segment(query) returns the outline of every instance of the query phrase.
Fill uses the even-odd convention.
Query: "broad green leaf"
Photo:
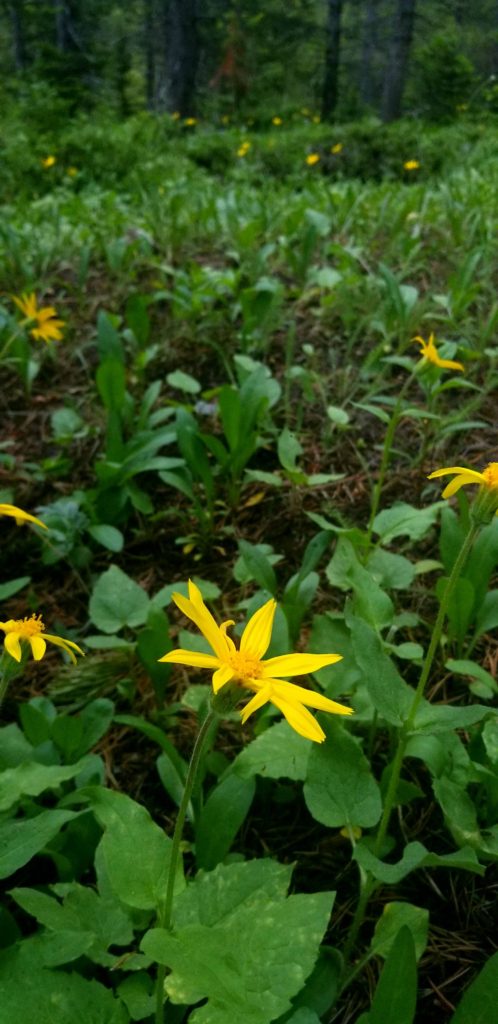
[[[404,682],[391,659],[383,650],[381,640],[372,628],[360,618],[351,617],[347,620],[352,632],[353,646],[356,660],[360,668],[373,704],[377,711],[388,723],[399,726],[406,720],[413,701],[414,691]]]
[[[177,370],[170,373],[166,376],[166,380],[171,387],[180,390],[185,393],[190,394],[197,394],[201,391],[201,386],[197,380],[191,375],[180,370]]]
[[[311,1014],[310,1020],[316,1020],[320,1024],[320,1019],[325,1016],[335,1002],[338,994],[343,967],[343,958],[337,949],[322,945],[317,962],[311,974],[307,979],[303,988],[293,1000],[293,1005],[296,1009],[292,1017],[285,1018],[285,1024],[297,1023],[300,1019],[303,1024],[308,1019],[305,1014]]]
[[[211,872],[200,871],[195,878],[176,898],[174,908],[174,926],[180,930],[194,924],[209,927],[223,925],[225,921],[236,921],[240,910],[245,907],[284,900],[290,884],[293,869],[292,865],[283,865],[266,857],[227,865],[219,865]]]
[[[445,668],[458,675],[469,677],[475,681],[469,687],[476,695],[485,699],[490,699],[494,694],[498,692],[498,684],[492,675],[479,664],[469,659],[450,659],[445,662]]]
[[[391,508],[383,510],[374,518],[374,531],[381,539],[384,544],[389,544],[396,538],[400,536],[407,536],[413,541],[422,539],[435,523],[440,511],[446,505],[442,500],[420,509],[403,502],[395,505]]]
[[[449,1024],[490,1024],[495,1019],[498,1002],[498,951],[487,962],[483,968],[466,990]]]
[[[498,717],[494,716],[485,723],[482,732],[482,738],[486,751],[488,757],[493,765],[498,766]]]
[[[281,464],[284,469],[293,472],[297,469],[296,461],[303,452],[302,446],[294,433],[287,428],[284,428],[279,435],[277,444],[278,456]]]
[[[64,782],[77,776],[92,760],[88,758],[84,758],[75,764],[67,765],[45,765],[34,761],[28,762],[4,771],[0,775],[0,812],[6,811],[25,796],[38,796],[47,789],[56,789]]]
[[[252,578],[257,582],[259,586],[268,591],[273,595],[276,593],[277,585],[275,573],[270,562],[257,545],[252,544],[244,540],[239,540],[239,550],[250,573]]]
[[[342,535],[338,540],[335,552],[326,569],[326,574],[332,586],[340,586],[344,589],[352,588],[355,596],[354,607],[359,616],[378,630],[392,623],[394,611],[392,601],[386,592],[376,583],[372,573],[362,566],[351,541]]]
[[[398,932],[388,955],[376,989],[368,1016],[369,1024],[413,1024],[416,1009],[417,995],[417,973],[415,949],[413,936],[409,928],[405,924]]]
[[[42,964],[40,954],[41,944],[38,936],[6,949],[0,955],[0,988],[2,995],[0,1010],[0,1024],[11,1024],[22,1021],[40,1024],[93,1024],[128,1024],[128,1016],[122,1003],[116,1000],[111,990],[94,980],[87,980],[77,973],[46,969]]]
[[[91,620],[102,632],[108,634],[117,632],[126,626],[133,627],[143,625],[147,618],[149,606],[149,599],[143,588],[116,566],[112,566],[101,575],[95,585],[90,599],[89,610]]]
[[[124,539],[122,532],[115,527],[107,524],[97,524],[88,527],[88,532],[97,542],[110,551],[117,553],[123,549]]]
[[[482,876],[485,870],[479,863],[472,847],[464,847],[460,850],[450,854],[442,855],[430,853],[423,844],[416,842],[408,843],[401,858],[397,863],[385,863],[375,856],[365,843],[359,842],[353,852],[353,858],[366,870],[370,871],[376,879],[386,884],[392,885],[396,884],[414,870],[424,867],[451,867],[462,870],[467,870]]]
[[[6,600],[15,594],[29,583],[31,580],[31,576],[21,576],[23,577],[16,578],[0,584],[0,601]]]
[[[492,590],[486,594],[478,610],[476,618],[476,637],[493,630],[498,626],[498,590]]]
[[[244,779],[257,774],[274,779],[287,778],[297,781],[305,779],[308,760],[311,748],[309,741],[299,735],[283,720],[267,729],[242,749],[231,766],[231,770]]]
[[[448,604],[447,612],[450,628],[450,635],[456,637],[459,642],[463,643],[472,618],[475,601],[475,590],[469,580],[461,576],[456,583]],[[436,586],[437,599],[442,600],[448,583],[448,577],[439,577]]]
[[[196,827],[195,838],[196,860],[199,867],[209,870],[214,868],[227,855],[236,836],[243,823],[250,808],[255,792],[255,782],[253,777],[243,778],[230,771],[209,795],[203,807]]]
[[[0,878],[5,878],[12,874],[25,864],[29,862],[33,856],[42,850],[59,832],[64,825],[76,816],[75,812],[63,810],[46,810],[35,816],[26,820],[4,821],[0,823]]]
[[[424,700],[417,712],[413,729],[414,732],[425,732],[432,733],[443,732],[461,728],[464,729],[480,721],[488,715],[493,713],[493,709],[488,706],[478,704],[461,707],[455,705],[437,704],[431,704]]]
[[[171,841],[153,821],[145,808],[123,794],[114,791],[97,788],[89,788],[86,793],[97,820],[105,829],[101,844],[109,881],[116,896],[128,906],[143,909],[155,909],[164,897],[166,880],[171,850]],[[141,850],[147,852],[143,857],[136,854]],[[181,886],[180,874],[176,885]]]
[[[329,721],[324,725],[328,738],[321,744],[313,745],[309,757],[307,775],[304,788],[304,795],[308,808],[315,819],[330,827],[372,827],[378,822],[382,808],[379,787],[370,772],[369,763],[363,754],[359,743],[339,722]]]
[[[368,560],[367,566],[374,579],[381,587],[389,589],[404,589],[409,588],[415,577],[416,569],[412,562],[403,556],[377,548]]]
[[[126,977],[117,987],[117,993],[126,1006],[132,1020],[140,1022],[153,1017],[155,1006],[154,981],[146,971],[139,971]]]
[[[33,759],[34,754],[33,747],[17,724],[12,723],[8,725],[0,728],[0,769],[15,767],[23,763]],[[30,705],[24,705],[25,708]]]
[[[408,926],[414,941],[417,961],[421,957],[426,947],[428,935],[429,914],[427,910],[406,902],[392,902],[385,905],[383,912],[376,925],[370,948],[369,955],[379,955],[385,958],[389,955],[400,929],[404,926]]]

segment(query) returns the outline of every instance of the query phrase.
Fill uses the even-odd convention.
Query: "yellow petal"
[[[312,690],[279,680],[274,680],[273,690],[276,695],[293,703],[297,701],[304,704],[306,706],[336,714],[349,715],[353,713],[353,709],[332,700],[322,694]]]
[[[29,640],[33,656],[36,661],[42,660],[46,650],[46,643],[41,635],[34,635],[28,638]]]
[[[252,714],[266,703],[271,700],[272,690],[271,685],[264,685],[255,695],[244,708],[241,713],[241,719],[243,725],[245,723],[251,714]]]
[[[213,617],[204,604],[198,591],[200,600],[190,600],[177,593],[173,593],[173,599],[180,610],[195,623],[205,637],[217,656],[223,661],[228,661],[228,646],[225,637],[216,623]]]
[[[458,466],[448,467],[434,471],[428,475],[428,479],[433,479],[453,474],[465,474],[468,478],[468,483],[473,482],[481,484],[486,482],[485,481],[483,474],[465,467]]]
[[[32,522],[46,529],[48,528],[46,526],[42,521],[28,513],[17,507],[9,504],[0,504],[0,515],[5,515],[14,517],[16,520]]]
[[[442,492],[442,498],[448,498],[452,496],[463,486],[469,483],[473,483],[473,481],[469,481],[465,476],[461,475],[457,475],[449,484],[447,484]]]
[[[213,690],[215,694],[227,683],[234,677],[234,672],[230,665],[223,665],[213,674],[212,682]]]
[[[5,635],[4,645],[6,650],[17,662],[21,662],[22,655],[20,642],[18,633],[12,632]]]
[[[44,633],[39,635],[45,640],[53,644],[62,648],[69,656],[72,662],[76,664],[76,658],[73,652],[73,650],[77,651],[83,657],[84,653],[78,645],[72,641],[61,638],[54,635]]]
[[[241,637],[240,650],[254,658],[259,659],[263,657],[267,650],[270,642],[274,618],[277,605],[272,598],[253,614],[246,626]]]
[[[301,675],[318,671],[319,669],[342,660],[342,656],[338,654],[306,654],[291,654],[280,656],[266,660],[262,664],[262,673],[261,678],[279,677]]]
[[[318,723],[306,708],[298,703],[294,703],[277,696],[273,693],[271,697],[271,701],[284,715],[287,721],[296,732],[306,738],[316,742],[322,742],[325,738],[325,734]]]
[[[158,662],[169,663],[174,663],[192,667],[214,669],[219,666],[219,660],[212,655],[190,651],[186,649],[176,649],[169,652],[159,659]]]

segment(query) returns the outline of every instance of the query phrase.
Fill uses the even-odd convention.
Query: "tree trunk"
[[[378,37],[378,10],[379,0],[366,0],[364,15],[359,87],[361,100],[367,106],[374,106],[378,99],[378,84],[374,79],[373,67]]]
[[[23,0],[12,0],[8,5],[8,9],[10,17],[12,36],[12,43],[14,62],[16,71],[22,71],[26,65],[26,51],[24,25],[24,9]]]
[[[170,0],[167,16],[167,49],[168,107],[172,112],[178,111],[182,117],[191,116],[195,113],[195,88],[200,52],[198,28],[197,0]]]
[[[402,99],[408,68],[408,63],[414,28],[416,0],[398,0],[393,35],[384,82],[384,88],[382,110],[382,117],[385,122],[390,122],[400,117],[402,112]]]
[[[54,0],[55,27],[56,41],[57,49],[62,53],[67,53],[81,49],[81,44],[76,31],[70,6],[69,0]]]
[[[155,53],[155,19],[154,0],[144,0],[144,43],[146,75],[146,94],[147,108],[152,111],[155,107],[156,96],[155,93],[156,84]]]
[[[340,54],[341,30],[342,0],[328,0],[328,11],[326,33],[325,70],[322,99],[322,119],[327,120],[332,118],[338,100],[338,81]]]

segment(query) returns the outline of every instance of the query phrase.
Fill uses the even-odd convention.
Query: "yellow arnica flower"
[[[0,622],[0,628],[5,634],[4,645],[5,649],[11,657],[20,663],[22,656],[21,641],[27,641],[30,645],[33,657],[37,661],[41,660],[45,654],[47,641],[64,649],[75,664],[76,658],[74,651],[83,656],[83,652],[74,642],[46,633],[44,624],[40,616],[33,615],[20,620],[9,620],[5,622]]]
[[[443,468],[435,471],[429,475],[428,479],[433,479],[454,474],[454,479],[448,483],[442,493],[442,498],[448,498],[454,495],[463,486],[470,484],[479,484],[492,499],[494,492],[496,496],[496,514],[498,514],[498,462],[490,462],[482,473],[465,467],[456,466]]]
[[[32,522],[46,529],[47,529],[46,525],[40,520],[32,515],[13,505],[9,504],[0,503],[0,515],[4,515],[14,517],[18,526],[24,521]]]
[[[56,157],[53,155],[49,155],[42,160],[42,165],[44,169],[48,169],[55,165],[56,161]]]
[[[335,144],[335,145],[331,147],[330,152],[333,154],[338,154],[342,152],[343,148],[343,144],[339,142]]]
[[[276,126],[281,126],[283,122],[281,117],[277,116],[272,117],[272,124]]]
[[[421,337],[417,336],[412,339],[413,342],[417,342],[420,346],[421,352],[421,356],[433,364],[441,368],[464,371],[464,366],[458,362],[441,358],[438,353],[434,338],[434,334],[431,333],[427,342]]]
[[[205,654],[184,649],[177,649],[167,653],[159,661],[213,670],[212,685],[215,694],[228,683],[233,682],[255,694],[242,711],[241,717],[243,724],[252,713],[270,701],[279,709],[296,732],[308,739],[321,742],[326,738],[323,730],[307,709],[308,707],[348,716],[353,710],[327,698],[323,695],[285,681],[284,676],[297,676],[317,671],[342,659],[339,654],[290,654],[262,660],[269,646],[276,605],[275,600],[269,600],[251,617],[242,634],[239,650],[227,633],[227,628],[233,624],[233,620],[226,621],[219,626],[205,605],[199,590],[193,582],[188,583],[188,599],[177,593],[172,594],[178,608],[197,625],[213,650],[214,654]]]
[[[57,314],[55,308],[50,306],[38,308],[35,293],[27,294],[23,293],[20,297],[12,296],[13,300],[27,320],[36,322],[37,326],[32,328],[30,332],[33,338],[37,340],[42,340],[48,343],[52,340],[58,341],[62,339],[62,333],[61,329],[64,325],[64,321],[57,318]]]
[[[316,153],[312,153],[306,156],[306,164],[310,166],[314,165],[320,161],[320,155]]]
[[[251,142],[245,141],[240,146],[237,151],[237,155],[240,157],[245,157],[247,154],[251,146]]]
[[[406,171],[412,171],[416,170],[420,168],[420,163],[416,159],[412,159],[404,162],[403,166]]]
[[[194,126],[197,124],[197,119],[193,117],[189,117],[184,120],[184,125],[189,127]]]

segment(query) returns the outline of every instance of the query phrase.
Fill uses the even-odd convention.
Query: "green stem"
[[[198,733],[187,772],[184,789],[174,829],[164,901],[158,910],[157,920],[158,926],[167,930],[171,930],[174,889],[180,852],[180,848],[185,820],[193,789],[201,757],[206,740],[209,735],[211,726],[218,716],[214,711],[210,709]],[[167,968],[163,965],[158,965],[156,981],[156,1005],[155,1020],[156,1024],[163,1024],[164,982]]]
[[[397,426],[401,417],[403,399],[408,388],[415,374],[413,370],[406,379],[402,387],[395,405],[392,412],[387,428],[385,436],[378,476],[373,490],[371,511],[367,531],[367,555],[370,549],[374,522],[378,509],[385,478],[389,462],[393,440]]]
[[[4,345],[0,351],[0,362],[2,361],[11,345],[15,339],[19,336],[21,332],[19,326],[7,340]]]
[[[447,582],[441,601],[432,634],[408,716],[401,729],[391,772],[382,815],[372,851],[377,857],[381,853],[395,803],[403,760],[410,733],[413,727],[418,709],[427,683],[434,658],[440,642],[443,627],[450,599],[480,528],[479,524],[471,523]],[[347,939],[344,954],[345,970],[359,930],[363,922],[368,901],[375,886],[375,881],[371,872],[367,872],[362,882],[360,896]]]

